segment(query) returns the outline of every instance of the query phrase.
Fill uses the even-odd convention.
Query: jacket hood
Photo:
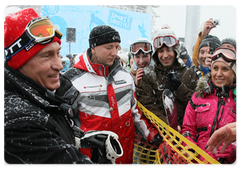
[[[177,41],[178,38],[171,28],[170,27],[170,26],[166,24],[167,25],[163,25],[161,29],[156,33],[154,37],[158,37],[171,36],[176,38]],[[181,64],[182,65],[184,65],[183,61],[180,58],[179,42],[174,46],[172,47],[175,52],[175,55],[177,62]],[[158,58],[158,49],[154,48],[154,51],[152,57],[154,61],[157,65],[161,64]]]
[[[185,65],[181,58],[179,57],[180,55],[179,49],[179,45],[175,45],[173,48],[173,49],[175,53],[175,58],[176,56],[175,60],[181,65],[184,66]],[[155,65],[161,65],[162,66],[161,62],[159,60],[158,55],[158,51],[157,53],[158,49],[155,49],[155,50],[152,56],[153,61],[157,64]]]
[[[132,54],[131,55],[131,56],[133,60],[133,62],[132,67],[138,69],[138,67],[135,62]],[[155,65],[154,64],[154,62],[152,58],[150,59],[150,63],[148,67],[151,66]]]

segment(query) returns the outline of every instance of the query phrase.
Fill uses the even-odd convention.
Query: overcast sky
[[[221,40],[224,38],[229,37],[237,39],[236,38],[236,7],[240,10],[237,6],[227,5],[219,5],[221,1],[219,0],[217,1],[215,0],[210,2],[220,2],[213,5],[200,5],[200,14],[199,29],[200,31],[200,26],[202,26],[204,22],[210,18],[219,19],[221,24],[211,31],[211,34],[218,36]],[[158,8],[153,8],[154,10],[160,17],[156,18],[156,27],[159,27],[159,30],[164,24],[168,24],[173,30],[178,37],[185,37],[186,23],[186,13],[187,5],[192,3],[187,3],[187,1],[183,0],[175,1],[177,0],[173,0],[169,1],[173,5],[165,5],[166,1],[165,2],[159,1],[157,4],[155,0],[152,4],[150,0],[149,5],[153,4],[160,5],[160,7]],[[101,0],[102,4],[112,4],[117,2],[108,1],[106,2]],[[56,2],[52,4],[57,5],[61,4],[59,0],[59,2],[54,1],[52,2]],[[180,3],[178,2],[182,2],[182,4],[188,4],[186,5],[174,5]],[[96,4],[97,5],[99,3],[92,3],[94,4],[89,3],[88,5],[92,5]],[[232,2],[232,0],[228,0],[228,2]],[[22,2],[19,4],[27,4]],[[74,4],[76,5],[80,5],[82,4]],[[46,3],[45,5],[49,4],[50,3]],[[29,1],[32,2],[36,2],[34,1]],[[231,4],[235,4],[233,3],[228,3]],[[4,4],[2,7],[4,8]],[[13,0],[14,3],[15,0]]]
[[[203,23],[210,18],[219,19],[220,23],[220,25],[215,28],[211,31],[211,34],[214,35],[218,36],[221,40],[224,38],[229,37],[237,39],[236,38],[236,10],[234,6],[228,5],[200,5],[200,12],[199,31]],[[178,37],[185,37],[186,17],[186,12],[187,6],[185,5],[162,5],[158,8],[153,10],[155,10],[155,11],[160,17],[156,19],[156,26],[160,28],[161,28],[162,25],[167,24],[170,26]]]

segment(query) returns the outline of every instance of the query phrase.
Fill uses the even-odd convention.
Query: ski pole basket
[[[200,148],[191,142],[160,119],[154,114],[148,110],[138,101],[138,106],[143,113],[155,126],[158,130],[163,139],[163,141],[157,149],[156,146],[151,145],[147,142],[142,140],[141,137],[136,135],[135,139],[134,148],[133,163],[144,164],[188,164],[198,163],[201,164],[221,164],[213,158]],[[191,148],[191,150],[188,149]]]

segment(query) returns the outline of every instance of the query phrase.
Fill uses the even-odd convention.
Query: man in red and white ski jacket
[[[133,78],[131,77],[129,73],[122,69],[117,58],[116,57],[112,66],[106,66],[99,64],[92,63],[89,58],[91,54],[91,50],[89,49],[79,57],[79,62],[72,68],[68,70],[65,74],[66,77],[70,78],[74,86],[80,91],[81,95],[79,103],[80,128],[86,132],[93,130],[106,130],[115,132],[118,136],[123,149],[123,156],[117,159],[115,163],[124,163],[122,164],[132,163],[134,142],[135,130],[134,123],[137,130],[142,131],[138,133],[145,135],[143,136],[151,142],[158,133],[151,123],[144,117],[137,105],[137,101],[135,93],[135,87]],[[89,149],[81,149],[81,152],[91,157]]]
[[[155,128],[142,114],[137,105],[137,101],[135,93],[135,88],[134,81],[130,74],[124,70],[123,70],[117,57],[120,42],[121,42],[119,33],[112,27],[106,25],[102,25],[93,28],[90,33],[89,38],[89,44],[90,48],[83,54],[79,56],[79,62],[66,72],[64,75],[69,78],[80,93],[80,98],[78,102],[78,109],[80,120],[80,128],[86,132],[94,130],[102,131],[103,130],[115,132],[120,137],[118,139],[122,146],[123,150],[123,155],[115,161],[118,163],[127,164],[132,163],[135,131],[149,141],[156,144],[160,144],[161,140],[160,136]],[[91,157],[91,153],[90,149],[81,149],[81,152]]]

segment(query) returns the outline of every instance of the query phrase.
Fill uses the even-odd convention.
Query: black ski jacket
[[[92,163],[89,158],[81,153],[75,146],[75,142],[72,129],[69,124],[70,120],[69,115],[67,112],[69,108],[63,107],[67,103],[64,100],[40,85],[31,79],[30,79],[19,72],[6,65],[4,70],[5,76],[4,103],[4,145],[5,161],[8,163],[25,163],[29,164],[54,163]],[[61,77],[61,83],[66,84],[67,78],[64,82],[64,77]],[[63,94],[63,92],[56,91],[56,93]]]

